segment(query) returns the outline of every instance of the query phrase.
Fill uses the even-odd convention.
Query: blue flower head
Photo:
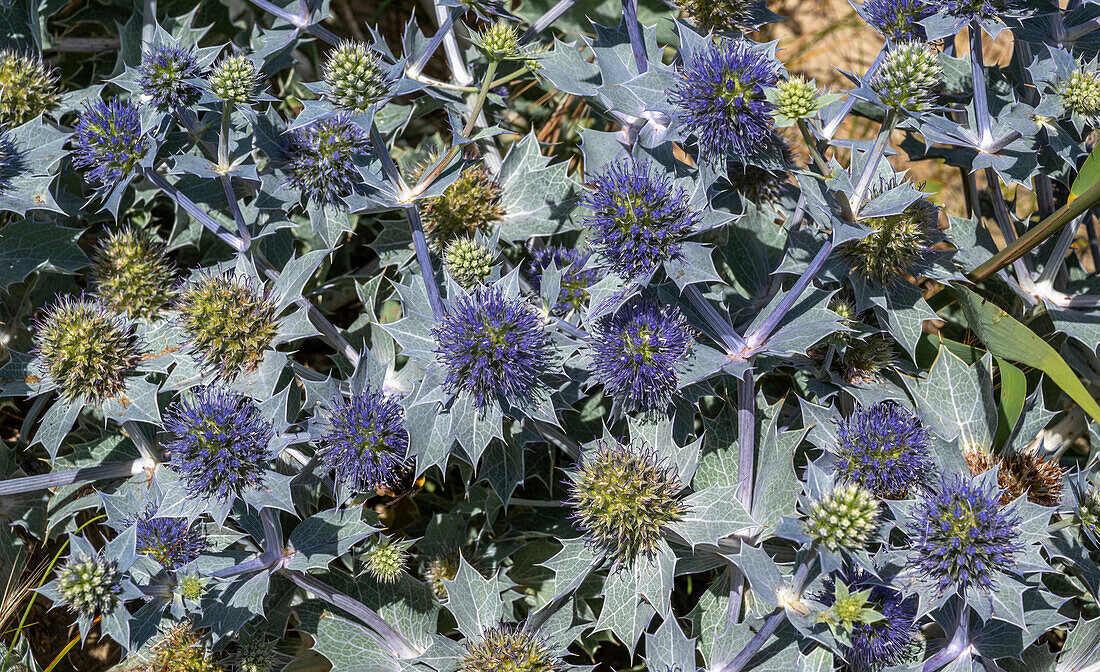
[[[552,310],[556,315],[564,315],[573,310],[579,311],[583,308],[588,298],[587,289],[598,280],[599,270],[592,268],[585,268],[589,258],[588,254],[579,250],[556,245],[551,245],[534,249],[532,253],[533,258],[528,267],[527,275],[536,293],[541,289],[541,273],[552,264],[562,271],[558,298]]]
[[[862,572],[857,572],[850,581],[846,576],[841,579],[852,593],[870,590],[866,606],[877,612],[883,618],[873,623],[857,622],[848,634],[849,644],[840,644],[840,650],[851,672],[874,672],[906,662],[914,649],[918,632],[915,621],[917,602],[916,596],[904,597],[899,591],[873,582],[870,577]],[[832,606],[835,600],[834,594],[835,578],[829,577],[823,583],[824,591],[815,598],[827,606]]]
[[[583,205],[595,212],[584,219],[585,225],[590,229],[592,244],[618,274],[631,278],[647,273],[663,262],[680,257],[682,239],[694,231],[699,215],[690,207],[686,191],[674,185],[669,177],[641,164],[623,162],[610,165],[595,177]]]
[[[269,444],[273,437],[272,425],[262,415],[254,400],[214,386],[198,388],[191,399],[178,401],[170,406],[165,415],[165,429],[174,436],[165,446],[171,465],[186,481],[191,495],[204,498],[217,498],[224,501],[249,488],[262,485]]]
[[[156,517],[154,511],[150,509],[135,521],[137,538],[136,549],[137,553],[150,556],[168,570],[175,570],[198,558],[208,547],[208,543],[200,528],[189,526],[187,519],[171,517]]]
[[[99,185],[110,188],[132,173],[146,153],[148,148],[146,139],[142,133],[140,115],[137,107],[128,102],[115,99],[108,102],[97,102],[87,107],[79,117],[72,137],[74,164],[85,173],[88,180]]]
[[[1000,491],[993,485],[985,486],[968,478],[957,476],[953,479],[941,481],[939,491],[928,495],[915,508],[910,521],[912,552],[908,565],[925,578],[937,584],[940,594],[957,589],[961,591],[971,587],[987,592],[993,590],[996,574],[1010,570],[1014,563],[1016,554],[1022,547],[1018,540],[1020,518],[1012,507],[1000,508]]]
[[[672,93],[671,100],[679,109],[677,117],[689,133],[697,137],[702,154],[715,159],[729,154],[754,155],[758,145],[766,139],[772,124],[774,105],[766,99],[764,89],[775,85],[779,78],[779,67],[774,58],[752,43],[741,40],[724,40],[696,52],[681,73],[679,86]]]
[[[432,330],[438,344],[438,353],[447,369],[445,386],[452,391],[465,391],[472,394],[478,407],[483,407],[494,396],[510,403],[530,402],[542,384],[541,378],[551,363],[552,343],[543,323],[534,309],[522,300],[505,297],[499,288],[487,286],[459,300],[455,310]]]
[[[853,415],[838,424],[838,469],[847,478],[858,483],[880,497],[903,497],[912,489],[925,481],[933,468],[930,452],[930,436],[919,418],[897,404],[882,402],[866,408],[859,408]]]
[[[345,116],[340,115],[316,122],[294,133],[291,145],[292,160],[289,165],[290,183],[301,190],[306,200],[325,205],[338,203],[341,197],[354,193],[358,175],[355,164],[355,159],[366,152],[368,141],[365,133]]]
[[[936,8],[923,0],[868,0],[861,5],[862,13],[870,25],[891,41],[897,43],[909,41],[924,41],[928,38],[924,27],[918,22],[932,15]]]
[[[160,46],[145,55],[139,69],[141,88],[157,107],[172,109],[193,105],[198,99],[201,90],[195,80],[201,76],[201,70],[195,58],[190,52],[172,46]]]
[[[654,301],[635,300],[618,310],[615,314],[601,318],[595,328],[590,345],[595,378],[603,385],[606,394],[621,399],[629,410],[648,412],[664,410],[679,386],[678,367],[685,363],[695,335],[678,308],[660,305]]]
[[[326,425],[321,441],[323,446],[322,461],[328,468],[335,469],[338,480],[359,491],[365,491],[384,484],[393,484],[402,472],[408,448],[408,436],[405,426],[403,409],[395,398],[369,390],[333,400],[326,408]]]

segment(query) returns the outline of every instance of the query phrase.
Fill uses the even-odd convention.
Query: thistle
[[[478,642],[468,640],[458,667],[459,672],[485,672],[489,671],[512,672],[563,672],[566,668],[549,643],[536,634],[513,625],[503,625],[485,630]]]
[[[940,594],[953,590],[965,590],[972,587],[987,593],[994,589],[997,574],[1008,571],[1014,565],[1016,553],[1022,548],[1019,542],[1019,516],[1011,507],[1001,508],[1000,494],[994,486],[985,487],[958,475],[951,480],[942,480],[938,491],[927,495],[915,509],[909,522],[913,551],[907,563],[913,570],[936,585]]]
[[[1100,490],[1092,488],[1085,494],[1080,503],[1077,511],[1077,515],[1082,527],[1095,536],[1100,536]]]
[[[172,628],[153,646],[153,654],[149,669],[150,671],[191,672],[222,672],[223,668],[216,664],[210,653],[202,643],[200,638],[189,623],[183,623]]]
[[[893,403],[881,402],[870,407],[857,409],[852,416],[838,423],[838,470],[848,479],[866,488],[878,497],[903,498],[913,489],[921,486],[933,469],[931,457],[931,438],[919,417]]]
[[[86,107],[78,119],[72,139],[74,164],[85,173],[88,180],[103,187],[111,188],[133,173],[147,153],[148,145],[142,130],[139,110],[131,103],[114,99],[108,102],[97,102]]]
[[[159,46],[144,55],[139,71],[139,81],[144,94],[158,107],[171,110],[192,105],[198,101],[200,89],[196,81],[201,75],[201,70],[194,56],[189,52],[175,47]]]
[[[336,116],[316,122],[295,132],[291,144],[292,159],[287,169],[290,175],[290,183],[301,191],[306,200],[325,205],[339,204],[341,197],[354,193],[360,180],[355,161],[364,156],[368,147],[367,135],[345,116]]]
[[[1055,464],[1033,453],[1014,451],[1005,455],[995,457],[981,448],[973,448],[965,451],[964,456],[971,473],[976,476],[986,471],[994,466],[998,467],[997,478],[1001,492],[1000,502],[1003,507],[1026,493],[1028,501],[1044,506],[1055,506],[1060,503],[1063,487],[1063,470]]]
[[[408,445],[408,435],[405,427],[404,410],[396,399],[368,389],[361,393],[335,399],[325,407],[325,429],[321,437],[321,459],[327,468],[335,470],[338,481],[357,491],[370,491],[378,486],[396,483],[404,469]]]
[[[445,265],[452,278],[466,289],[471,289],[487,280],[491,275],[495,256],[495,252],[487,246],[470,238],[456,238],[446,245],[444,256]]]
[[[394,583],[403,572],[408,561],[409,557],[406,544],[397,543],[387,538],[382,538],[363,554],[362,559],[367,573],[380,583]]]
[[[445,582],[454,580],[460,567],[460,555],[456,552],[449,552],[431,557],[424,572],[424,577],[428,580],[437,599],[444,600],[448,597]]]
[[[35,323],[36,353],[65,398],[72,400],[82,399],[97,406],[106,400],[120,397],[124,390],[127,376],[139,360],[138,340],[130,323],[98,302],[82,296],[78,298],[64,297],[48,308],[44,316]]]
[[[530,402],[543,386],[542,377],[549,368],[553,345],[541,319],[532,308],[522,300],[508,298],[496,287],[476,289],[472,295],[459,299],[454,311],[432,330],[438,344],[437,352],[447,369],[445,386],[453,392],[463,391],[472,395],[479,409],[496,398],[511,404]]]
[[[870,87],[877,95],[882,105],[895,110],[918,114],[928,111],[932,106],[936,89],[942,81],[942,71],[936,52],[927,44],[920,42],[908,42],[896,45],[890,50],[878,72],[871,80]]]
[[[356,42],[345,41],[332,52],[324,67],[323,75],[327,88],[326,97],[339,109],[355,112],[361,112],[369,109],[388,95],[392,84],[386,75],[383,64],[379,57],[364,44]]]
[[[838,485],[811,505],[807,517],[806,526],[808,533],[826,548],[832,551],[844,550],[851,551],[863,549],[878,526],[879,502],[870,491],[855,484]]]
[[[901,274],[907,273],[928,251],[929,232],[935,230],[938,217],[938,208],[926,199],[922,198],[909,205],[901,214],[861,219],[860,223],[871,229],[871,233],[861,239],[853,241],[845,247],[845,254],[857,273],[881,283],[889,281]]]
[[[629,410],[647,412],[664,411],[679,387],[678,369],[685,363],[693,341],[694,334],[679,309],[649,301],[636,300],[619,309],[614,315],[601,318],[595,327],[590,344],[594,376],[604,387],[605,394],[622,400]]]
[[[148,319],[155,317],[174,297],[175,271],[170,261],[166,258],[164,246],[154,240],[141,229],[126,228],[109,235],[101,241],[97,248],[91,272],[91,280],[95,296],[105,305],[114,311]]]
[[[136,552],[153,558],[165,568],[174,571],[196,559],[208,549],[208,543],[200,528],[191,526],[185,518],[155,517],[153,510],[148,510],[135,521],[137,537]]]
[[[861,12],[870,25],[893,43],[900,43],[912,41],[924,42],[927,38],[925,29],[919,22],[935,13],[935,4],[921,0],[868,0],[861,5]]]
[[[475,36],[473,40],[474,44],[486,57],[491,62],[498,62],[515,56],[520,52],[519,35],[515,27],[503,22],[498,22],[488,28],[483,32]]]
[[[14,127],[22,124],[53,108],[57,104],[59,97],[58,79],[54,70],[40,58],[29,55],[19,54],[9,49],[2,49],[0,53],[0,126]]]
[[[588,301],[588,288],[598,280],[600,272],[596,269],[585,269],[589,259],[589,255],[577,249],[554,245],[532,249],[532,260],[528,265],[526,271],[527,277],[536,293],[541,289],[542,271],[553,265],[562,272],[560,280],[558,297],[551,311],[557,315],[565,315],[572,311],[581,311]]]
[[[678,5],[693,18],[696,23],[709,31],[722,32],[747,32],[753,25],[753,15],[761,9],[764,3],[759,0],[678,0]]]
[[[276,647],[278,643],[276,640],[269,640],[257,634],[253,634],[249,636],[240,636],[238,640],[238,648],[236,656],[236,667],[239,672],[270,672],[279,662]]]
[[[813,81],[806,81],[804,77],[798,75],[779,81],[774,88],[774,94],[768,97],[775,106],[775,114],[777,121],[781,118],[790,123],[813,116],[821,107],[819,91]]]
[[[210,91],[219,100],[232,105],[248,105],[254,100],[262,78],[255,65],[249,58],[243,55],[231,55],[224,58],[215,65],[207,80]]]
[[[191,496],[225,501],[250,488],[261,487],[264,477],[264,468],[268,458],[268,446],[274,435],[271,423],[263,417],[258,406],[251,399],[215,387],[201,387],[187,398],[175,402],[166,410],[164,427],[172,437],[164,446],[172,468],[184,478]]]
[[[896,363],[896,352],[893,340],[884,334],[876,333],[862,339],[850,341],[846,346],[840,362],[840,367],[846,382],[853,384],[869,384],[881,379],[882,375]]]
[[[254,370],[262,360],[265,352],[270,349],[276,333],[275,308],[267,291],[258,289],[250,278],[234,274],[224,275],[208,274],[188,283],[181,288],[175,304],[181,326],[190,342],[194,354],[205,364],[223,377],[230,378],[240,373]]]
[[[872,610],[878,617],[867,620],[854,621],[847,633],[847,642],[841,642],[841,652],[851,672],[874,672],[906,662],[910,657],[920,633],[915,622],[917,602],[914,596],[905,597],[897,590],[874,583],[869,576],[859,572],[850,579],[848,584],[829,578],[825,580],[825,590],[817,599],[828,607],[839,604],[837,596],[842,586],[849,596],[858,595],[864,599],[864,607]]]
[[[625,444],[615,441],[598,441],[593,449],[583,451],[575,471],[571,476],[569,505],[574,509],[573,518],[593,546],[611,557],[616,564],[629,565],[641,556],[652,558],[655,554],[664,529],[670,524],[681,519],[688,509],[678,498],[682,488],[677,471],[645,444]]]
[[[590,232],[592,245],[617,273],[628,278],[635,278],[651,271],[662,262],[680,258],[683,239],[693,232],[700,215],[690,207],[686,191],[674,185],[669,177],[646,165],[622,162],[609,165],[592,180],[583,205],[594,213],[583,220]]]
[[[70,556],[66,563],[58,570],[58,591],[66,601],[70,609],[81,617],[91,619],[98,616],[112,614],[121,604],[122,583],[123,577],[114,559],[96,555],[75,554]]]
[[[775,59],[747,41],[724,40],[705,47],[695,54],[680,74],[680,83],[671,95],[671,100],[678,108],[677,118],[684,126],[686,131],[697,138],[702,155],[712,158],[721,158],[730,153],[737,155],[752,155],[767,136],[771,128],[774,105],[767,100],[764,88],[776,85],[779,78],[779,66]]]
[[[490,226],[504,218],[505,211],[500,202],[503,191],[492,174],[480,166],[473,166],[463,170],[457,179],[446,188],[442,196],[423,199],[421,203],[427,233],[438,250],[443,250],[450,241],[460,237],[472,237],[476,234],[489,232]]]
[[[1093,69],[1087,69],[1078,68],[1073,71],[1067,79],[1058,86],[1058,92],[1062,98],[1063,105],[1067,112],[1081,117],[1093,123],[1100,115],[1100,73]]]

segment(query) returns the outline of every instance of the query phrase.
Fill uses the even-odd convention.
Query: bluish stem
[[[841,123],[845,120],[857,101],[854,97],[848,96],[839,110],[825,126],[822,131],[823,136],[827,141],[831,139],[838,129]],[[884,45],[866,72],[866,79],[870,79],[878,70],[884,60],[887,53],[888,47]]]
[[[151,47],[155,34],[157,6],[157,0],[143,0],[142,35],[142,43],[144,51],[151,51]]]
[[[205,227],[238,252],[242,252],[246,250],[242,240],[225,228],[152,168],[147,168],[144,172],[145,176],[165,194],[190,215],[202,223]]]
[[[756,350],[767,340],[804,291],[814,279],[833,250],[834,246],[831,238],[823,244],[804,273],[800,275],[791,289],[780,301],[776,307],[746,339],[746,345],[749,350]]]
[[[128,477],[142,472],[146,464],[145,457],[123,462],[103,464],[99,466],[10,479],[0,481],[0,496],[7,496],[79,483],[100,481]]]
[[[959,603],[959,611],[957,616],[955,630],[949,643],[942,649],[925,661],[921,672],[935,672],[956,660],[970,643],[969,626],[969,616],[970,610],[965,600],[961,598],[956,598]]]
[[[973,99],[980,146],[984,149],[990,149],[995,143],[991,129],[991,119],[985,83],[981,34],[981,30],[976,22],[971,22],[969,27],[970,45],[970,58],[973,83]]]
[[[136,421],[130,420],[122,422],[122,427],[128,434],[131,441],[138,449],[143,458],[148,464],[153,465],[157,464],[163,461],[163,457],[155,442],[151,440],[142,427]]]
[[[887,144],[897,122],[897,112],[892,109],[886,111],[879,134],[865,158],[865,162],[857,184],[855,188],[855,193],[851,195],[851,210],[854,217],[858,217],[859,212],[865,202],[872,181],[877,173],[877,169],[884,155]]]
[[[683,291],[689,301],[701,314],[731,355],[736,355],[746,349],[746,342],[727,321],[717,311],[693,283],[685,287]]]
[[[548,27],[563,14],[571,8],[574,4],[576,0],[558,0],[558,2],[550,8],[523,33],[520,38],[520,44],[523,45],[530,43],[536,36]]]
[[[1011,244],[1017,240],[1017,233],[1002,192],[999,178],[993,169],[987,167],[984,172],[993,205],[994,215],[994,220],[1007,245]],[[1030,262],[1025,256],[1013,261],[1012,266],[1019,283],[1026,288],[1031,288],[1031,267]]]
[[[454,19],[452,25],[444,32],[443,43],[445,55],[454,79],[461,85],[467,85],[473,83],[473,78],[468,71],[456,38],[456,32],[453,25]],[[446,21],[450,13],[448,8],[441,5],[438,0],[434,0],[436,20],[442,23]]]
[[[408,67],[408,77],[413,78],[419,76],[430,59],[452,27],[454,23],[465,11],[465,6],[453,7],[441,23],[438,29],[429,40],[424,50]]]
[[[1067,254],[1072,244],[1077,230],[1081,222],[1080,217],[1069,222],[1061,232],[1044,265],[1036,284],[1042,285],[1053,283],[1059,271],[1063,266]]]
[[[755,409],[756,400],[755,393],[755,378],[752,370],[747,370],[742,379],[737,380],[738,402],[737,410],[738,424],[739,463],[737,498],[746,511],[752,512],[753,498],[755,472]]]
[[[637,0],[622,0],[623,15],[630,41],[633,54],[639,73],[645,73],[648,69],[648,64],[642,28],[637,16]]]
[[[288,11],[266,0],[249,0],[253,5],[262,10],[272,14],[297,27],[310,33],[331,45],[337,45],[342,41],[339,37],[319,24],[310,24],[308,15],[298,15]]]

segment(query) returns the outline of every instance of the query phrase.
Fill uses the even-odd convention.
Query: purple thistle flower
[[[162,566],[169,570],[175,570],[198,558],[208,547],[208,542],[199,527],[190,527],[186,519],[171,517],[155,517],[155,510],[151,508],[135,520],[137,540],[136,549],[137,553],[147,555],[158,561]]]
[[[108,102],[97,102],[87,107],[79,118],[72,137],[74,164],[83,171],[90,181],[106,187],[112,187],[130,174],[147,152],[147,142],[142,133],[140,116],[137,106],[116,98]]]
[[[599,270],[585,268],[589,258],[589,254],[573,248],[553,245],[534,249],[532,253],[533,258],[527,269],[527,276],[536,293],[541,289],[541,272],[553,264],[562,272],[557,300],[552,310],[556,315],[565,315],[571,310],[582,310],[588,298],[587,288],[598,280]]]
[[[910,534],[913,552],[908,561],[909,566],[928,579],[936,583],[940,595],[954,587],[961,591],[972,586],[986,592],[993,590],[995,575],[1010,569],[1021,546],[1018,540],[1020,518],[1012,507],[1001,509],[1000,493],[995,486],[984,487],[967,478],[957,476],[950,480],[942,480],[938,492],[929,494],[915,508],[910,521]]]
[[[1014,15],[1018,14],[1016,3],[1009,0],[938,0],[938,8],[946,11],[949,15],[969,21],[989,21],[998,19],[1005,15]]]
[[[292,159],[288,167],[291,184],[300,189],[306,200],[325,205],[337,204],[341,197],[355,192],[358,175],[355,164],[355,159],[366,152],[368,141],[366,134],[346,117],[341,115],[318,121],[294,132],[291,144]]]
[[[323,462],[329,469],[335,469],[338,480],[360,491],[365,491],[384,484],[393,484],[400,476],[408,448],[408,436],[405,426],[403,409],[395,399],[368,389],[364,392],[333,400],[325,409],[327,425],[321,439],[324,450],[321,456]]]
[[[859,408],[852,416],[839,422],[838,470],[847,478],[858,483],[880,497],[903,497],[915,486],[922,484],[933,469],[930,453],[930,436],[919,417],[896,404],[881,402],[867,408]]]
[[[491,397],[498,397],[509,403],[526,402],[533,398],[551,361],[551,340],[540,318],[533,308],[521,300],[506,298],[496,286],[476,290],[472,295],[460,299],[455,310],[432,330],[439,346],[437,352],[448,369],[444,385],[451,391],[465,391],[472,394],[478,407],[483,407]]]
[[[165,415],[165,428],[173,437],[165,446],[172,467],[186,479],[191,495],[206,498],[217,497],[224,501],[248,488],[262,485],[269,444],[273,437],[272,424],[264,418],[253,400],[224,389],[206,387],[198,389],[190,400],[178,401],[170,406]]]
[[[697,52],[680,74],[680,84],[672,93],[671,100],[680,110],[677,117],[690,133],[696,135],[702,153],[716,159],[728,154],[753,155],[759,144],[765,141],[771,128],[774,105],[766,99],[764,89],[776,84],[779,78],[779,67],[775,59],[750,42],[725,40]]]
[[[910,41],[927,41],[926,30],[918,22],[932,15],[936,8],[923,0],[867,0],[860,7],[862,14],[869,24],[894,43]]]
[[[189,52],[175,47],[159,46],[145,56],[139,69],[141,88],[157,107],[172,109],[191,105],[197,101],[200,91],[198,84],[193,81],[201,76],[201,70],[194,56]]]
[[[678,308],[660,305],[654,301],[634,300],[611,315],[600,319],[596,325],[590,345],[595,378],[603,385],[606,394],[623,399],[628,409],[647,412],[664,410],[679,386],[677,367],[684,362],[692,344],[694,335]]]
[[[619,274],[631,278],[647,273],[663,262],[680,256],[682,239],[694,230],[699,215],[690,208],[685,190],[675,186],[669,177],[641,164],[623,162],[610,165],[596,176],[584,201],[584,206],[593,210],[594,214],[583,221],[592,233],[592,244]]]
[[[917,602],[916,596],[904,597],[900,591],[874,583],[869,576],[859,570],[850,581],[845,577],[840,578],[852,593],[870,590],[866,606],[874,609],[883,619],[873,623],[857,622],[849,634],[850,645],[840,644],[840,651],[852,672],[874,672],[903,663],[910,657],[918,630],[915,623]],[[835,600],[834,593],[835,579],[828,577],[823,582],[823,592],[815,596],[816,601],[831,607]]]

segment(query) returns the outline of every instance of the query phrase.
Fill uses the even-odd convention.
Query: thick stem
[[[1017,233],[1002,192],[999,178],[993,168],[986,168],[984,172],[994,209],[994,219],[1006,243],[1011,244],[1017,240]],[[1031,273],[1030,264],[1027,259],[1021,258],[1013,262],[1013,268],[1019,284],[1025,288],[1031,288]]]
[[[684,288],[683,292],[687,297],[689,301],[702,316],[726,348],[729,354],[738,354],[745,350],[746,344],[744,340],[729,323],[727,319],[723,318],[708,300],[704,297],[696,286],[692,284]]]
[[[222,108],[221,121],[218,148],[218,164],[220,171],[224,173],[230,169],[229,147],[229,143],[231,128],[231,117],[233,106],[228,102],[224,102]]]
[[[442,20],[438,29],[429,40],[423,52],[417,56],[407,69],[407,76],[414,79],[420,75],[430,59],[451,29],[454,23],[465,11],[465,5],[460,5],[451,9]]]
[[[79,483],[100,481],[128,477],[142,472],[148,463],[144,457],[129,461],[105,464],[99,466],[17,478],[0,481],[0,496],[6,496],[52,488]]]
[[[738,404],[737,408],[738,428],[739,462],[737,498],[747,512],[752,510],[755,473],[756,431],[755,410],[756,412],[755,381],[753,370],[745,371],[744,378],[737,380]]]
[[[137,448],[143,459],[151,466],[155,465],[163,461],[163,457],[159,449],[153,440],[152,441],[145,431],[136,421],[129,420],[123,422],[122,427],[127,433],[132,442]]]
[[[462,52],[457,42],[456,33],[453,23],[443,34],[443,46],[447,62],[454,78],[459,84],[468,85],[473,82],[473,78],[470,74],[463,59]],[[436,20],[441,23],[447,20],[450,14],[449,9],[441,4],[436,0],[435,4]]]
[[[833,243],[831,239],[823,244],[806,270],[796,281],[789,292],[783,297],[775,308],[746,339],[746,345],[749,350],[757,350],[767,340],[801,295],[814,279],[834,249]]]
[[[840,126],[847,117],[857,101],[855,97],[849,96],[833,118],[826,123],[823,129],[823,137],[827,140],[831,140]],[[888,50],[888,46],[884,45],[866,72],[866,79],[872,78],[877,72],[885,58]]]
[[[975,114],[979,137],[979,145],[984,150],[989,150],[995,143],[991,128],[991,116],[988,104],[984,73],[981,30],[976,21],[971,23],[969,27],[970,47],[970,58],[973,83],[973,97]]]
[[[185,211],[200,222],[210,231],[238,252],[242,252],[246,250],[242,240],[225,228],[152,168],[145,168],[144,176],[148,179]]]
[[[952,638],[945,647],[925,661],[921,672],[936,672],[957,659],[970,644],[969,627],[970,608],[962,598],[957,598],[959,602],[959,611],[957,615],[956,626]]]
[[[645,73],[648,69],[648,64],[642,28],[637,16],[638,6],[638,0],[622,0],[623,20],[625,22],[635,62],[639,73]]]
[[[575,0],[558,0],[558,2],[549,9],[526,30],[521,36],[519,41],[521,45],[525,45],[531,42],[540,33],[547,28],[574,5]]]
[[[262,10],[272,14],[297,27],[309,33],[331,45],[337,45],[342,41],[339,37],[319,24],[309,24],[309,15],[298,15],[290,12],[266,0],[249,0],[253,5]]]
[[[897,112],[891,108],[886,113],[879,133],[869,153],[865,156],[866,162],[863,167],[859,180],[855,187],[855,193],[851,195],[851,208],[853,215],[858,217],[859,212],[866,200],[872,182],[877,172],[877,168],[883,157],[890,137],[896,125],[897,119]]]
[[[143,0],[143,6],[142,29],[142,44],[145,51],[150,51],[155,34],[156,24],[157,0]]]
[[[358,618],[370,628],[377,640],[399,658],[409,659],[417,657],[422,653],[399,632],[376,612],[352,597],[326,584],[313,576],[299,571],[283,568],[278,572],[303,589]]]

